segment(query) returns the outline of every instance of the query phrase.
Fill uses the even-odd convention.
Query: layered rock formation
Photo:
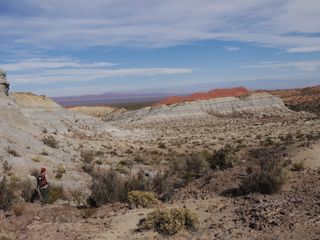
[[[217,98],[230,97],[237,97],[249,94],[251,92],[247,89],[242,87],[237,87],[239,88],[223,89],[217,89],[204,93],[195,93],[189,96],[172,96],[165,99],[154,104],[154,106],[167,105],[175,104],[183,102],[204,100]]]
[[[260,93],[238,98],[234,97],[215,98],[213,99],[179,103],[175,104],[150,107],[143,108],[135,111],[128,111],[123,113],[115,114],[108,120],[127,121],[135,121],[139,120],[148,121],[168,121],[176,119],[181,119],[205,117],[216,116],[224,116],[245,115],[268,116],[288,114],[292,113],[284,104],[280,98],[264,93]]]

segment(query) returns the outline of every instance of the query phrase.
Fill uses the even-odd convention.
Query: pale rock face
[[[155,107],[147,107],[139,110],[126,112],[113,115],[111,120],[122,121],[134,121],[138,120],[145,121],[153,121],[157,122],[194,118],[217,116],[248,115],[267,116],[290,114],[292,113],[284,104],[280,98],[273,96],[269,94],[261,93],[259,94],[254,94],[249,96],[237,98],[233,97],[217,98],[213,99],[196,101],[186,102],[170,105],[163,105]]]

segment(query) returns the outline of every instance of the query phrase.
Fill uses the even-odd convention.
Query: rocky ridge
[[[242,96],[238,98],[232,97],[215,98],[206,100],[190,101],[173,104],[148,107],[133,111],[129,111],[122,113],[116,113],[105,118],[105,120],[122,121],[136,121],[140,120],[147,121],[168,121],[176,119],[181,119],[205,117],[216,116],[216,117],[238,115],[272,116],[276,116],[294,113],[284,106],[284,104],[280,98],[264,93],[258,93],[246,96]]]
[[[154,104],[154,106],[167,105],[175,104],[184,102],[193,101],[205,100],[217,98],[232,97],[238,97],[249,94],[251,92],[247,89],[242,87],[236,87],[238,88],[222,89],[215,89],[205,93],[199,92],[201,93],[195,93],[191,95],[187,96],[172,96],[164,99]]]

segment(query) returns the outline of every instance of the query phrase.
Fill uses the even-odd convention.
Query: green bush
[[[159,204],[159,200],[156,197],[155,193],[151,192],[136,191],[132,191],[128,193],[128,199],[129,203],[134,204],[137,206],[148,207],[153,207],[158,205]]]
[[[195,230],[199,222],[197,215],[193,213],[189,210],[185,208],[175,208],[168,210],[162,210],[158,209],[148,214],[146,218],[140,220],[138,226],[138,230],[152,230],[166,236],[170,236],[175,234],[184,229],[189,230]]]

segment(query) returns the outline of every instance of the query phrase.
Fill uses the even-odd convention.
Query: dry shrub
[[[28,202],[31,201],[31,197],[34,191],[34,187],[30,179],[26,179],[20,183],[21,193],[21,195],[20,195],[24,200]]]
[[[69,190],[69,194],[72,202],[74,202],[77,207],[81,207],[86,206],[86,197],[84,193],[83,195],[83,191],[79,189],[75,189],[73,190]]]
[[[59,146],[57,145],[59,145],[57,140],[52,136],[51,135],[49,136],[44,136],[41,140],[44,144],[52,148],[56,148],[56,150]]]
[[[4,172],[8,172],[12,169],[12,165],[7,162],[9,161],[4,161],[3,164],[3,168]]]
[[[254,165],[250,167],[249,175],[241,181],[239,189],[241,194],[246,194],[254,192],[258,192],[264,194],[272,194],[276,192],[280,189],[283,184],[285,179],[284,174],[282,162],[279,157],[276,156],[272,151],[266,150],[261,150],[261,153],[258,154],[259,148],[251,153],[255,156],[261,156],[261,154],[267,154],[255,159]]]
[[[215,151],[211,157],[209,157],[208,161],[211,168],[212,169],[217,169],[221,170],[222,169],[226,169],[232,167],[237,160],[236,153],[235,155],[235,150],[232,146],[228,145],[226,145],[226,146],[220,149]]]
[[[192,155],[183,159],[179,159],[172,162],[171,165],[171,170],[172,174],[176,175],[179,177],[186,183],[190,182],[193,179],[198,178],[204,174],[208,171],[208,164],[207,160],[200,155],[192,154]]]
[[[89,164],[85,163],[81,168],[83,172],[88,173],[86,174],[92,175],[94,171],[94,166],[91,164]]]
[[[133,191],[132,191],[128,193],[128,199],[129,203],[134,204],[137,206],[148,207],[152,207],[156,206],[160,203],[158,199],[156,197],[155,193],[151,192]]]
[[[123,194],[124,182],[120,175],[113,169],[111,169],[105,172],[96,173],[92,175],[91,194],[91,195],[88,200],[89,205],[94,206],[99,206],[106,203],[115,202],[123,199],[124,198]]]
[[[55,178],[60,179],[61,179],[66,172],[65,167],[63,165],[59,165],[56,171],[56,173]]]
[[[84,208],[82,211],[82,217],[86,219],[90,218],[96,213],[97,209],[93,208]]]
[[[16,150],[12,149],[11,149],[9,146],[6,150],[8,154],[9,154],[16,157],[21,157],[21,156]]]
[[[304,170],[305,166],[304,167],[304,162],[295,162],[297,163],[293,163],[291,167],[291,170],[294,171],[300,171]]]
[[[152,185],[152,181],[144,175],[143,171],[139,171],[138,175],[130,177],[127,179],[121,176],[114,169],[110,169],[110,170],[103,172],[94,173],[92,176],[91,195],[88,199],[88,204],[93,207],[96,206],[100,206],[103,204],[115,202],[119,201],[122,202],[128,202],[128,193],[135,190],[144,191],[150,191]]]
[[[90,150],[82,150],[80,156],[81,156],[81,160],[85,163],[89,164],[90,163],[94,160],[95,156],[94,152]]]
[[[48,190],[48,203],[51,204],[58,200],[59,199],[65,199],[63,188],[62,186],[54,185],[50,184],[52,185],[49,185]]]
[[[199,222],[196,214],[192,213],[189,209],[183,208],[174,208],[169,210],[162,210],[158,209],[148,214],[146,218],[140,220],[138,226],[139,226],[138,230],[152,230],[166,236],[171,236],[175,234],[184,229],[189,230],[195,230]]]
[[[14,190],[11,185],[7,180],[5,177],[4,177],[0,183],[0,210],[7,210],[12,204],[16,198],[14,191]]]
[[[7,237],[9,236],[4,235],[0,235],[0,240],[11,240],[11,238]]]
[[[11,209],[14,213],[16,216],[22,216],[25,210],[25,205],[23,204],[16,204],[12,206]]]
[[[163,201],[166,201],[170,200],[174,193],[174,182],[171,178],[169,172],[163,173],[165,174],[157,173],[157,174],[152,180],[152,190],[156,193],[158,194],[158,198]]]
[[[39,170],[35,168],[34,167],[31,171],[30,169],[30,175],[34,177],[37,177],[39,174]]]

